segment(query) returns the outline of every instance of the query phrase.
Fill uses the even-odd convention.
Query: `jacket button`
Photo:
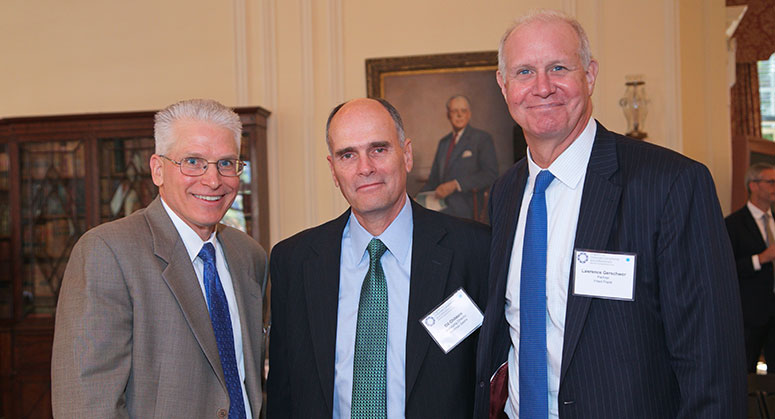
[[[482,388],[486,387],[485,386],[485,382],[484,381],[480,381],[479,383],[479,387]]]
[[[220,418],[226,418],[228,415],[228,413],[226,409],[219,409],[217,412],[217,416]]]

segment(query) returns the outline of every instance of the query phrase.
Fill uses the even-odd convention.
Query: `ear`
[[[592,59],[590,62],[585,75],[587,80],[589,95],[591,96],[594,90],[597,74],[598,74],[599,66],[596,60]]]
[[[405,138],[403,150],[403,155],[406,169],[407,173],[411,172],[413,165],[413,157],[411,139],[409,138]]]
[[[332,175],[333,181],[336,187],[339,188],[339,182],[338,182],[334,168],[333,159],[330,153],[327,157],[327,162],[328,160],[330,170]]]
[[[163,184],[163,162],[161,157],[156,154],[152,154],[150,161],[150,166],[153,183],[158,187],[161,187]]]
[[[503,76],[499,69],[497,72],[496,70],[496,80],[501,90],[501,92],[504,98],[504,100],[508,101],[507,96],[507,92],[506,87],[507,87],[504,81],[503,80]]]

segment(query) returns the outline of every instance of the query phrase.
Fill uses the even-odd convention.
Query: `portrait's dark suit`
[[[750,371],[754,369],[763,345],[768,363],[775,359],[775,333],[775,329],[771,323],[775,321],[775,293],[773,293],[773,262],[762,264],[759,271],[754,270],[752,256],[762,252],[768,247],[747,205],[743,207],[726,218],[726,224],[736,262],[745,329],[747,367]]]
[[[82,236],[72,251],[64,277],[57,309],[52,364],[52,397],[54,416],[60,418],[216,418],[228,411],[229,399],[215,337],[206,302],[189,255],[174,225],[162,205],[159,197],[147,207],[121,219],[95,227]],[[222,247],[233,283],[241,323],[246,389],[253,416],[257,419],[261,411],[262,287],[266,272],[266,254],[258,244],[244,233],[219,224],[217,238]]]
[[[333,409],[336,333],[337,327],[355,327],[355,325],[337,325],[341,243],[343,230],[350,214],[349,210],[335,220],[302,232],[276,245],[270,258],[272,329],[270,337],[270,369],[267,385],[267,418],[331,418]],[[487,290],[487,262],[489,255],[489,228],[481,224],[458,219],[425,209],[412,201],[414,227],[413,236],[407,328],[405,379],[406,384],[405,405],[406,418],[470,418],[473,412],[473,392],[475,381],[475,355],[477,331],[445,355],[418,321],[459,288],[463,287],[480,308],[484,307]]]
[[[745,418],[746,389],[741,312],[731,249],[711,176],[705,166],[663,148],[611,133],[599,124],[587,169],[574,247],[580,249],[637,254],[633,302],[573,296],[573,274],[569,280],[558,402],[560,418]],[[490,212],[493,233],[488,304],[478,346],[477,375],[476,418],[488,417],[491,376],[507,359],[510,344],[509,327],[504,314],[506,283],[516,226],[528,173],[524,158],[496,182],[492,190]]]
[[[454,192],[445,198],[447,206],[442,212],[462,218],[472,218],[474,214],[474,199],[472,191],[477,189],[478,205],[483,206],[484,192],[488,190],[498,175],[498,165],[492,138],[489,133],[468,125],[452,151],[447,170],[443,170],[448,148],[453,136],[451,132],[440,140],[428,179],[421,191],[433,191],[441,184],[451,180],[457,180],[462,190]]]

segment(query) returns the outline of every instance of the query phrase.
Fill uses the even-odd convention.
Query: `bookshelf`
[[[149,203],[158,193],[150,175],[149,160],[154,151],[153,128],[153,112],[116,113],[0,119],[0,417],[50,418],[50,363],[56,301],[69,254],[78,238],[91,227],[125,216]],[[268,249],[268,194],[266,150],[266,122],[269,112],[259,107],[237,108],[243,123],[241,158],[249,164],[243,175],[240,193],[223,221],[245,231]]]

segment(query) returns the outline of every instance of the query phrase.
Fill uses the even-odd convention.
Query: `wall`
[[[549,0],[545,1],[395,0],[390,2],[367,0],[236,0],[215,3],[203,0],[133,1],[101,1],[6,0],[0,3],[0,49],[5,57],[0,72],[0,117],[29,115],[157,109],[177,100],[192,97],[212,97],[232,106],[259,105],[271,110],[269,131],[270,214],[272,242],[336,216],[347,206],[333,185],[325,157],[324,126],[329,109],[343,100],[365,95],[365,58],[492,50],[511,19],[534,7],[558,8],[578,17],[588,32],[601,68],[594,97],[595,117],[610,129],[622,132],[627,126],[617,102],[624,92],[624,75],[643,74],[651,101],[646,127],[651,142],[671,147],[707,164],[715,177],[724,210],[728,212],[730,189],[728,94],[725,77],[724,4],[722,0]]]

